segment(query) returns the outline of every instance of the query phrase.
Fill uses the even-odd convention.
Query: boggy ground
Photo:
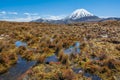
[[[105,22],[95,22],[87,23],[77,23],[62,25],[64,24],[58,25],[53,24],[37,23],[27,23],[7,22],[0,22],[0,73],[7,71],[11,66],[17,62],[17,56],[18,54],[22,56],[24,58],[28,60],[37,60],[37,64],[32,68],[30,70],[27,74],[25,74],[23,79],[38,80],[89,80],[93,79],[90,77],[85,77],[84,74],[87,73],[93,74],[99,76],[101,79],[106,80],[119,80],[120,78],[120,21],[107,21]],[[80,53],[78,54],[74,54],[74,53],[69,55],[64,53],[64,50],[75,44],[75,42],[79,42],[80,44]],[[52,62],[45,64],[45,59],[50,56],[54,55],[54,52],[58,59],[58,62]],[[27,43],[27,47],[22,46],[20,47],[16,47],[15,44],[16,41],[20,41],[25,42]],[[82,69],[76,72],[72,69],[80,69],[78,68]]]

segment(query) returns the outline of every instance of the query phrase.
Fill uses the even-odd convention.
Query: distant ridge
[[[97,16],[91,13],[84,9],[78,9],[74,11],[73,11],[71,15],[70,13],[70,15],[65,17],[65,18],[59,20],[45,19],[41,18],[36,20],[30,21],[32,22],[36,22],[49,23],[54,23],[59,24],[64,23],[62,24],[66,23],[65,24],[69,23],[80,22],[99,22],[109,20],[120,20],[120,18],[110,17],[112,18],[100,18]]]

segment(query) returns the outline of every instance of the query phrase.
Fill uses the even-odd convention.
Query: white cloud
[[[29,16],[31,14],[29,13],[25,13],[23,14]]]
[[[27,13],[23,13],[24,15],[31,16],[37,16],[39,14],[37,13],[31,13],[25,12]]]
[[[8,14],[18,15],[17,14],[19,13],[15,12],[8,12]]]
[[[17,15],[19,13],[15,12],[10,12],[2,11],[1,10],[0,15],[5,15],[10,14]]]
[[[27,22],[38,19],[41,17],[36,13],[26,13],[28,12],[21,14],[17,15],[19,14],[16,12],[8,12],[2,11],[1,13],[0,11],[1,18],[0,16],[0,20],[6,21],[10,21],[21,22]],[[18,16],[11,16],[8,14],[16,15]],[[23,15],[27,15],[25,16],[23,18]],[[2,15],[5,14],[4,16]]]
[[[117,16],[98,16],[101,18],[106,18],[115,17],[119,17]]]
[[[0,20],[3,20],[3,21],[29,22],[29,21],[35,20],[41,18],[38,13],[28,13],[28,12],[22,13],[22,14],[20,14],[16,12],[6,12],[6,11],[2,11],[0,12]],[[42,17],[44,19],[58,20],[61,19],[65,17],[65,15],[53,16],[53,15],[43,15],[43,17]],[[11,14],[10,16],[9,14]],[[13,15],[11,16],[11,15]],[[19,14],[19,15],[18,14]],[[17,15],[17,16],[16,16]]]
[[[27,17],[23,18],[25,17],[13,18],[6,18],[0,19],[4,21],[9,21],[22,22],[27,22],[38,19],[41,17],[39,16],[34,16],[32,17]]]
[[[44,17],[42,18],[54,20],[59,20],[65,17],[65,15],[54,16],[52,15],[44,15]]]
[[[6,13],[6,11],[2,11],[1,10],[0,15],[5,15]]]
[[[28,22],[34,20],[36,20],[42,17],[39,16],[31,16],[31,15],[27,13],[24,15],[27,15],[27,17],[21,17],[15,18],[5,17],[1,19],[0,20],[9,21],[22,22]],[[43,17],[45,19],[58,20],[63,18],[66,17],[62,15],[60,16],[54,16],[48,15]]]

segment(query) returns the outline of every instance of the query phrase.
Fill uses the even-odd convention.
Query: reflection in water
[[[81,73],[83,73],[83,69],[81,68],[72,68],[72,69],[76,74]]]
[[[25,59],[21,58],[21,57],[19,54],[17,64],[12,67],[5,73],[1,75],[0,76],[0,80],[16,80],[24,73],[31,67],[35,65],[36,63],[36,61],[26,61]],[[69,48],[65,50],[64,51],[65,54],[73,54],[71,53],[75,54],[79,54],[80,52],[80,43],[78,42],[76,42],[74,46],[72,46]],[[96,75],[91,74],[89,73],[85,73],[83,69],[79,68],[72,68],[72,69],[76,74],[83,73],[84,76],[87,77],[91,77],[92,79],[93,80],[101,80],[101,78]],[[45,63],[56,62],[58,62],[58,59],[56,55],[51,55],[53,56],[50,56],[45,59]],[[27,44],[23,42],[19,41],[16,41],[15,43],[16,47],[21,47],[19,46],[27,47]],[[96,61],[97,58],[91,58],[94,60],[95,59]]]
[[[84,76],[89,77],[93,78],[91,79],[94,80],[102,80],[99,76],[92,74],[88,73],[84,73]]]
[[[36,64],[36,61],[27,61],[19,56],[18,55],[18,59],[17,64],[16,64],[12,67],[5,73],[1,75],[0,76],[0,80],[17,80],[18,76],[19,77],[24,73],[31,67]]]
[[[27,47],[27,43],[19,41],[16,41],[15,43],[16,47],[21,47],[19,46]]]
[[[65,50],[64,51],[65,54],[79,54],[80,52],[80,43],[78,42],[76,42],[74,46],[69,46],[71,47]]]
[[[90,73],[84,72],[85,71],[81,68],[72,68],[72,69],[76,74],[83,73],[83,74],[85,77],[89,77],[93,79],[91,80],[103,80],[98,76]]]
[[[45,59],[45,63],[56,62],[58,62],[58,59],[56,55],[51,55],[53,56],[48,57]]]

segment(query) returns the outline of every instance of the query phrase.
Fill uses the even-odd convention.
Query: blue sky
[[[74,10],[78,9],[83,8],[87,10],[93,14],[101,17],[120,17],[120,0],[0,0],[0,20],[9,20],[13,21],[11,20],[20,21],[29,21],[33,19],[36,19],[41,17],[48,18],[53,19],[51,18],[56,19],[61,18],[65,16],[70,15]]]

